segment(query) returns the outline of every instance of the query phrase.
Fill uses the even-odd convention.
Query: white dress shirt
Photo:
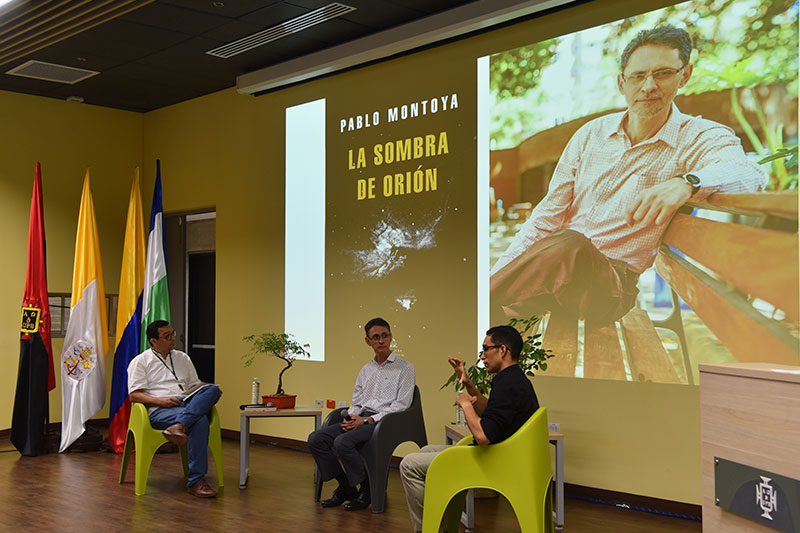
[[[131,360],[128,369],[128,388],[129,394],[138,390],[153,397],[183,397],[191,387],[200,383],[199,379],[192,361],[186,353],[173,349],[164,360],[152,348],[146,350]]]
[[[360,415],[365,409],[376,413],[372,417],[376,423],[384,416],[389,413],[402,411],[409,408],[412,402],[415,383],[414,365],[392,352],[386,360],[380,365],[373,359],[363,366],[358,375],[354,389],[352,403],[348,410],[349,415]]]

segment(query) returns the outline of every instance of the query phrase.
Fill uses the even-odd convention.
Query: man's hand
[[[461,359],[454,357],[448,357],[448,362],[453,369],[461,385],[465,385],[470,383],[469,379],[466,372],[463,361]]]
[[[165,397],[161,398],[157,398],[156,407],[166,408],[181,406],[183,402],[179,399],[175,397]]]
[[[467,406],[472,406],[476,401],[478,399],[465,392],[458,396],[454,405],[457,405],[463,409]]]
[[[680,177],[675,177],[639,193],[635,198],[626,214],[627,224],[632,225],[640,222],[646,226],[654,222],[658,225],[664,224],[670,220],[675,211],[690,199],[692,195],[692,186],[687,183]]]
[[[366,418],[356,415],[350,415],[350,420],[344,420],[341,425],[342,431],[349,431],[361,426],[365,424]]]

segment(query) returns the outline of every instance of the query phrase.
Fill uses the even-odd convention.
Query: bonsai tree
[[[297,357],[310,357],[310,353],[305,350],[310,346],[307,344],[300,344],[292,335],[284,333],[280,334],[270,333],[263,333],[259,335],[252,335],[244,337],[243,341],[250,343],[251,347],[247,354],[241,356],[245,361],[245,366],[250,366],[253,362],[257,354],[263,354],[268,357],[273,356],[284,361],[286,366],[280,371],[277,390],[275,396],[285,396],[286,394],[282,386],[282,378],[285,372],[293,365],[294,361]]]
[[[528,376],[534,376],[536,370],[544,372],[547,368],[546,360],[554,356],[551,351],[541,348],[541,334],[528,335],[529,332],[538,321],[539,317],[533,316],[527,319],[511,318],[508,324],[519,331],[523,339],[523,346],[518,360],[518,364]],[[491,379],[485,367],[480,364],[480,352],[477,361],[465,369],[468,377],[480,392],[485,395],[489,392],[491,385]],[[453,384],[457,392],[461,386],[454,372],[440,389],[441,390]]]

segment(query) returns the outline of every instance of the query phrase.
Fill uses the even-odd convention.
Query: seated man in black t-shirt
[[[488,445],[503,441],[519,429],[540,406],[531,383],[517,363],[523,344],[522,336],[511,326],[497,326],[488,330],[483,344],[481,357],[488,372],[496,374],[492,382],[491,393],[488,399],[482,395],[468,377],[462,360],[452,357],[448,359],[465,391],[456,401],[464,412],[469,428],[477,445]],[[436,454],[449,446],[443,445],[427,445],[418,452],[407,455],[400,464],[401,477],[406,496],[412,523],[415,531],[421,531],[425,479],[428,468]]]

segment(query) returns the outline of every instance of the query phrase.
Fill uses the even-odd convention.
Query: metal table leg
[[[564,444],[563,440],[555,440],[555,450],[556,470],[555,468],[556,500],[555,504],[556,510],[556,514],[555,527],[559,529],[563,529],[564,525]]]
[[[474,491],[474,489],[469,489],[467,492],[465,506],[465,511],[462,515],[461,521],[465,528],[465,533],[472,533],[474,529],[475,525]]]
[[[240,433],[240,468],[239,485],[240,489],[246,488],[249,474],[249,451],[250,443],[249,439],[250,429],[250,418],[247,416],[241,416]]]

